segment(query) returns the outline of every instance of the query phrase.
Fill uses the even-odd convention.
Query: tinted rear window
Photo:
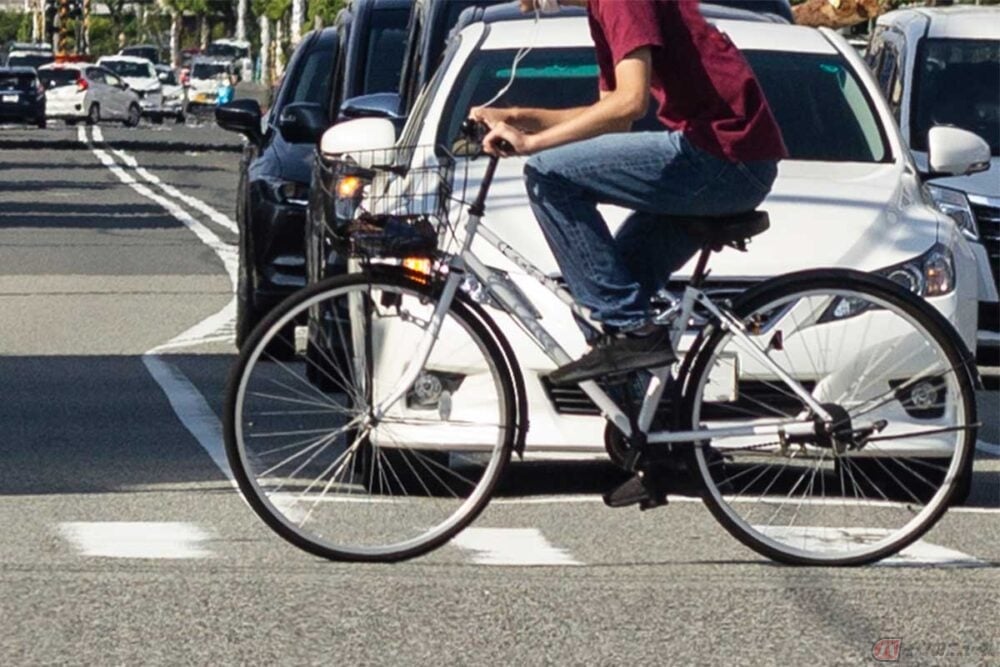
[[[32,89],[34,86],[35,76],[28,74],[16,74],[0,72],[0,91],[24,91]]]
[[[39,78],[42,82],[43,86],[48,89],[68,85],[75,85],[80,76],[79,71],[75,69],[58,68],[60,69],[42,70],[39,73]]]
[[[366,66],[364,81],[364,89],[366,94],[382,92],[393,92],[398,90],[404,54],[409,13],[409,9],[393,9],[391,10],[379,10],[374,13],[371,29],[368,38],[368,45],[365,62]]]
[[[29,67],[36,68],[42,65],[50,63],[53,59],[51,55],[43,54],[13,54],[9,56],[6,64],[9,67]]]

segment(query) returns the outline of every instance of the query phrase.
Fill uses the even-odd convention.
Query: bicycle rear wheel
[[[373,408],[394,389],[430,321],[438,299],[437,289],[399,273],[357,274],[327,280],[295,294],[278,307],[251,335],[232,373],[228,389],[225,430],[227,454],[242,493],[259,516],[282,537],[310,552],[332,560],[393,561],[417,556],[438,547],[473,520],[486,504],[508,461],[514,438],[514,394],[506,361],[483,322],[457,299],[448,311],[429,358],[412,389],[379,420],[373,417]],[[291,328],[293,340],[278,340]],[[293,351],[276,357],[274,349]]]
[[[792,439],[772,436],[714,437],[693,447],[693,467],[700,471],[706,505],[729,532],[746,545],[775,560],[791,564],[854,565],[872,562],[896,553],[923,535],[944,513],[955,490],[969,483],[977,422],[969,354],[947,321],[924,301],[887,280],[852,271],[820,270],[779,277],[751,291],[733,310],[753,342],[833,416],[833,428],[827,431],[818,422],[812,434]],[[749,353],[747,345],[727,331],[719,329],[708,335],[696,358],[685,391],[684,405],[693,425],[704,427],[747,426],[777,419],[812,419],[812,412],[791,387]]]

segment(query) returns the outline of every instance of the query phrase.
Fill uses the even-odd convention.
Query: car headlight
[[[968,199],[962,192],[928,183],[924,185],[925,192],[930,201],[938,210],[952,218],[967,237],[973,240],[978,240],[979,236],[976,223]]]
[[[950,250],[942,244],[935,244],[932,248],[922,255],[903,263],[873,272],[896,283],[921,297],[936,297],[952,292],[955,288],[955,277],[953,256]],[[854,317],[872,308],[871,301],[843,297],[835,300],[820,317],[819,322],[824,323]]]
[[[286,203],[304,206],[308,205],[309,191],[308,185],[297,182],[279,179],[269,180],[264,180],[271,199],[280,203]]]

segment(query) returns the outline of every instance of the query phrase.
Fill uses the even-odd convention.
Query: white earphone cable
[[[538,34],[538,30],[540,21],[540,11],[539,6],[537,3],[534,9],[535,18],[534,19],[534,28],[530,44],[528,46],[519,48],[514,57],[512,64],[510,77],[508,81],[493,98],[480,106],[484,108],[490,107],[500,99],[511,87],[515,80],[518,66],[523,59],[534,49]]]

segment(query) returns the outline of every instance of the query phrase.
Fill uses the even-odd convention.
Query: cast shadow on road
[[[240,144],[215,142],[166,141],[128,140],[117,139],[104,142],[98,142],[97,147],[107,145],[118,149],[151,153],[206,152],[224,152],[241,153],[243,148]],[[41,149],[52,151],[90,150],[90,146],[78,140],[48,138],[30,139],[9,139],[0,139],[0,150],[37,150]]]
[[[175,229],[181,227],[175,219],[164,214],[162,208],[148,204],[113,204],[9,202],[0,207],[0,227],[56,229],[92,229],[97,230],[120,229]]]
[[[0,169],[21,170],[50,170],[64,171],[69,170],[92,171],[96,168],[93,163],[67,164],[20,162],[6,162],[0,156]],[[186,164],[182,166],[162,164],[149,164],[143,163],[142,167],[151,171],[181,169],[186,172],[200,173],[219,172],[226,172],[231,171],[222,167],[206,165],[196,165]],[[4,147],[0,141],[0,148]]]

